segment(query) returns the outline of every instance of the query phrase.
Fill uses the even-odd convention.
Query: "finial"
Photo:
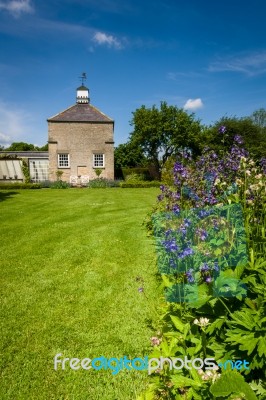
[[[84,81],[86,81],[87,77],[86,76],[86,72],[83,72],[80,78],[79,76],[80,81],[81,79],[82,85],[83,86],[84,85]]]

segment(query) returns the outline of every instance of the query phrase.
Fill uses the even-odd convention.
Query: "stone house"
[[[48,119],[49,169],[49,181],[55,181],[59,173],[62,180],[74,184],[86,184],[89,180],[97,178],[97,172],[101,172],[99,177],[110,179],[114,179],[114,121],[90,103],[88,88],[83,85],[77,88],[76,104]]]

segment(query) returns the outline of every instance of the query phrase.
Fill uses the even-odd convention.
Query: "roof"
[[[88,88],[83,85],[81,85],[81,86],[76,89],[79,90],[84,90],[88,91]]]
[[[47,122],[92,122],[113,123],[114,121],[91,104],[85,103],[81,103],[72,106],[65,110],[48,119]]]

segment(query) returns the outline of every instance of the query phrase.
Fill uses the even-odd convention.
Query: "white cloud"
[[[203,107],[203,103],[201,99],[199,98],[195,99],[188,99],[185,104],[183,108],[186,110],[195,110],[199,109]]]
[[[19,109],[13,105],[5,103],[1,101],[0,102],[0,144],[5,145],[15,141],[24,141],[23,137],[31,131],[32,116],[28,113],[23,110]]]
[[[0,10],[5,10],[11,13],[14,17],[18,17],[23,13],[32,13],[34,9],[31,3],[31,0],[13,0],[9,1],[4,1],[6,2],[0,1]]]
[[[96,32],[93,37],[94,42],[95,42],[99,45],[106,45],[109,47],[113,47],[117,49],[121,49],[122,48],[122,44],[120,40],[119,40],[115,37],[111,35],[108,35],[102,32]]]
[[[2,133],[0,133],[0,145],[5,146],[3,147],[8,147],[11,143],[12,139],[11,141],[11,137]]]
[[[247,54],[243,54],[236,56],[232,56],[222,60],[218,60],[210,64],[209,68],[208,68],[210,72],[221,72],[226,71],[239,72],[251,76],[257,75],[266,72],[266,50],[261,52],[251,53]]]

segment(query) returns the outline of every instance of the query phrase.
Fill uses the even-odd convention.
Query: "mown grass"
[[[1,249],[1,338],[2,346],[0,399],[76,399],[110,400],[121,399],[134,399],[147,383],[147,371],[121,371],[115,376],[110,371],[62,370],[54,371],[53,358],[59,352],[65,357],[90,358],[101,356],[119,358],[126,354],[128,358],[143,357],[148,354],[149,338],[152,334],[151,321],[155,319],[154,305],[158,302],[158,291],[155,277],[156,269],[154,247],[141,224],[155,201],[158,189],[114,189],[27,190],[0,193]],[[141,284],[137,277],[143,277],[146,297],[137,291]]]

